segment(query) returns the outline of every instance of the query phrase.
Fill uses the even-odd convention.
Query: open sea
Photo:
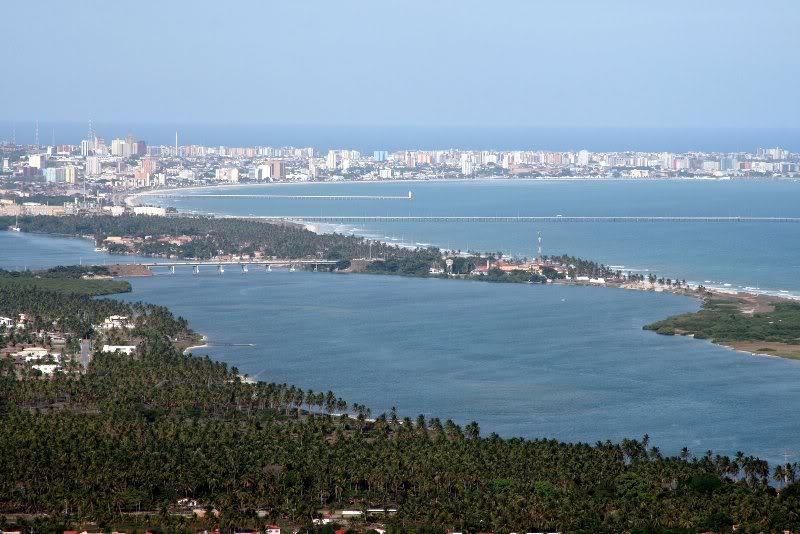
[[[208,268],[198,276],[180,268],[176,274],[132,279],[133,293],[117,297],[167,305],[209,338],[209,347],[195,351],[229,363],[253,377],[323,391],[330,389],[350,401],[369,405],[375,415],[396,405],[402,416],[427,415],[464,423],[477,420],[483,433],[591,442],[650,434],[652,442],[670,454],[685,446],[699,456],[709,449],[730,455],[739,450],[773,461],[800,459],[800,361],[748,355],[689,338],[660,336],[641,328],[650,321],[699,308],[695,300],[671,295],[602,288],[512,285],[326,273],[251,270],[247,275],[229,268],[223,276]],[[412,189],[414,201],[322,201],[172,198],[165,202],[181,209],[236,214],[328,214],[577,215],[800,215],[800,182],[502,182],[488,181],[467,183],[335,184],[235,188],[235,192],[319,194],[405,194]],[[532,255],[535,231],[543,231],[545,253],[569,253],[635,269],[733,287],[757,286],[766,291],[800,293],[800,224],[746,223],[644,223],[560,224],[534,226],[522,224],[389,224],[337,228],[344,231],[400,241]],[[115,262],[121,258],[94,251],[90,241],[0,232],[0,268],[37,267],[83,262]]]
[[[332,149],[354,149],[367,153],[377,150],[434,150],[454,148],[469,150],[541,150],[572,151],[586,149],[591,151],[754,152],[757,148],[779,146],[795,152],[800,151],[800,128],[610,128],[606,127],[582,128],[519,126],[460,126],[338,125],[222,124],[182,123],[147,124],[94,122],[95,133],[109,144],[111,139],[131,134],[151,145],[173,145],[178,131],[180,145],[227,146],[280,146],[313,147],[321,151]],[[70,122],[39,120],[40,139],[43,144],[77,144],[88,135],[88,122]],[[34,143],[35,121],[14,121],[0,120],[0,141],[14,139],[19,143]]]

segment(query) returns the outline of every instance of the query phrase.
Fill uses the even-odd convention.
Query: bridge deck
[[[269,265],[274,266],[307,265],[336,265],[338,262],[334,260],[290,260],[238,261],[210,261],[188,260],[186,261],[145,262],[119,263],[117,265],[124,265],[150,267],[194,266],[265,266]]]
[[[774,223],[800,223],[800,217],[763,217],[741,216],[563,216],[559,215],[553,216],[332,216],[267,215],[263,216],[228,216],[232,218],[239,218],[265,220],[307,222],[336,223],[375,222],[482,222],[490,223],[499,222],[518,222],[522,223],[541,222],[588,223],[599,222],[697,222],[709,223],[716,222],[722,223],[745,222]]]
[[[179,194],[177,198],[254,198],[271,200],[272,199],[309,200],[406,200],[408,201],[413,200],[413,196],[409,195],[398,196],[392,195],[285,195],[263,194]],[[172,198],[177,196],[169,193],[142,193],[142,196],[161,197],[168,197]]]

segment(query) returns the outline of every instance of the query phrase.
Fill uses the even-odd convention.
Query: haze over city
[[[720,128],[795,128],[800,118],[800,101],[796,97],[796,73],[800,64],[800,35],[796,30],[800,4],[790,0],[759,3],[737,0],[648,2],[618,1],[428,1],[275,2],[245,1],[232,4],[204,0],[165,2],[140,1],[135,8],[119,2],[3,2],[4,45],[0,50],[6,80],[0,87],[0,121],[55,122],[219,124],[477,126]]]

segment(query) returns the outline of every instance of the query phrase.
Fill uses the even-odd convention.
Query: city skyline
[[[588,1],[562,2],[441,3],[431,4],[351,2],[237,3],[229,13],[213,2],[156,4],[145,2],[136,10],[94,2],[76,4],[11,2],[3,7],[9,19],[36,23],[9,25],[6,39],[25,46],[4,47],[0,57],[12,82],[2,85],[0,97],[7,105],[0,121],[72,121],[174,123],[321,125],[362,126],[366,125],[457,126],[481,124],[495,127],[620,128],[790,128],[799,123],[800,105],[792,90],[800,38],[793,28],[800,6],[789,1],[772,1],[766,6],[739,1],[648,5],[622,1],[599,5]]]

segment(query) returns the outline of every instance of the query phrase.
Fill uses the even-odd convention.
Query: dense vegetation
[[[102,242],[107,236],[128,236],[142,239],[131,249],[122,245],[110,245],[109,250],[113,252],[135,252],[143,254],[205,259],[221,254],[252,254],[260,250],[264,255],[285,258],[299,258],[314,257],[338,260],[347,260],[367,257],[370,252],[370,242],[361,238],[336,234],[316,234],[297,225],[271,223],[257,220],[198,217],[100,216],[76,216],[56,217],[39,216],[19,218],[19,224],[23,231],[78,236],[93,236],[97,242]],[[372,256],[388,258],[413,256],[416,252],[376,241],[371,244]],[[175,244],[151,239],[165,236],[191,236],[193,241],[183,244]],[[0,218],[0,228],[13,224],[13,218]]]
[[[800,303],[786,302],[776,302],[772,311],[748,313],[743,313],[735,298],[710,298],[705,301],[701,310],[672,317],[647,325],[643,328],[663,334],[690,334],[698,338],[711,340],[720,343],[742,341],[761,341],[800,345]]]
[[[590,445],[481,436],[477,423],[463,426],[433,418],[402,419],[393,411],[370,421],[367,407],[350,405],[331,392],[306,391],[286,384],[248,383],[224,364],[180,353],[171,339],[186,324],[157,306],[137,326],[142,341],[135,356],[97,353],[85,375],[57,375],[51,380],[19,378],[8,361],[0,364],[0,513],[36,514],[21,521],[43,532],[93,519],[104,529],[114,525],[151,525],[172,532],[215,526],[261,528],[274,520],[287,525],[307,525],[319,509],[397,507],[398,515],[387,519],[395,533],[426,525],[425,532],[443,532],[445,528],[486,531],[665,532],[727,531],[736,523],[744,533],[800,528],[800,492],[796,463],[770,470],[766,462],[740,454],[733,459],[708,453],[695,459],[686,451],[675,457],[666,457],[646,439]],[[136,314],[138,306],[69,293],[0,285],[0,310],[53,313],[94,318],[110,312]],[[221,513],[201,519],[173,514],[177,500],[188,496]],[[783,489],[779,492],[768,483],[773,480]]]
[[[103,267],[57,267],[43,271],[7,271],[0,268],[0,287],[7,288],[11,291],[30,288],[63,293],[73,293],[93,296],[114,294],[124,292],[129,292],[131,288],[129,282],[117,280],[94,279],[90,276],[108,276],[108,270]],[[81,278],[87,276],[91,278]]]

